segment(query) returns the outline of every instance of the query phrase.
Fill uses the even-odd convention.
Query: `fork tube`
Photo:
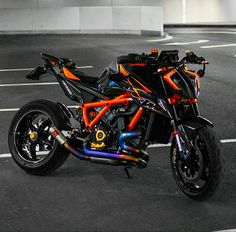
[[[171,120],[171,124],[173,129],[172,133],[173,135],[176,139],[177,145],[180,153],[181,152],[183,151],[181,142],[180,141],[179,132],[178,132],[176,127],[175,122],[174,120]]]

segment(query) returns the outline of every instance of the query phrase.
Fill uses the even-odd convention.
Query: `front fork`
[[[172,134],[173,136],[176,140],[177,145],[178,149],[181,159],[186,160],[189,158],[190,152],[190,145],[189,140],[187,136],[183,126],[181,125],[180,124],[177,128],[174,120],[172,120],[171,123],[173,129]]]
[[[174,119],[173,117],[171,121],[172,129],[173,129],[172,134],[176,140],[177,145],[180,155],[182,159],[187,160],[189,157],[190,153],[190,149],[191,149],[189,140],[187,136],[184,128],[183,125],[180,125],[176,127],[176,122],[178,118],[178,116],[174,105],[173,104]],[[194,115],[196,117],[200,115],[197,103],[194,103],[192,104],[191,105],[193,117]]]

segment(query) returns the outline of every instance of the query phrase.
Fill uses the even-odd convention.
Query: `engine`
[[[130,119],[135,112],[137,108],[138,107],[134,105],[132,106],[115,106],[110,110],[106,113],[102,119],[92,130],[90,135],[89,136],[90,144],[90,148],[94,149],[103,150],[103,149],[115,151],[119,148],[119,144],[118,140],[120,135],[126,131],[127,126],[130,121]],[[96,108],[96,111],[92,113],[95,117],[102,109],[103,108]],[[92,116],[91,120],[94,118]]]

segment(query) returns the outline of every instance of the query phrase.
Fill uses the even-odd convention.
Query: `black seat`
[[[93,84],[97,83],[98,79],[99,79],[98,77],[90,76],[89,76],[75,68],[69,68],[67,67],[70,72],[77,77],[83,82],[91,84]]]

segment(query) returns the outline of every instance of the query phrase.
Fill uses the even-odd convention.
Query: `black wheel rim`
[[[14,135],[14,140],[16,149],[19,156],[28,163],[36,164],[44,161],[50,154],[55,144],[53,137],[49,134],[49,129],[53,124],[52,120],[46,113],[39,111],[30,111],[21,117],[17,124],[15,128]]]
[[[211,163],[209,157],[209,153],[207,147],[206,141],[198,134],[194,140],[190,140],[191,146],[191,153],[189,161],[183,161],[177,151],[176,144],[172,149],[172,154],[171,161],[173,173],[178,185],[182,190],[188,194],[198,194],[204,190],[208,183],[210,178],[211,167]]]

